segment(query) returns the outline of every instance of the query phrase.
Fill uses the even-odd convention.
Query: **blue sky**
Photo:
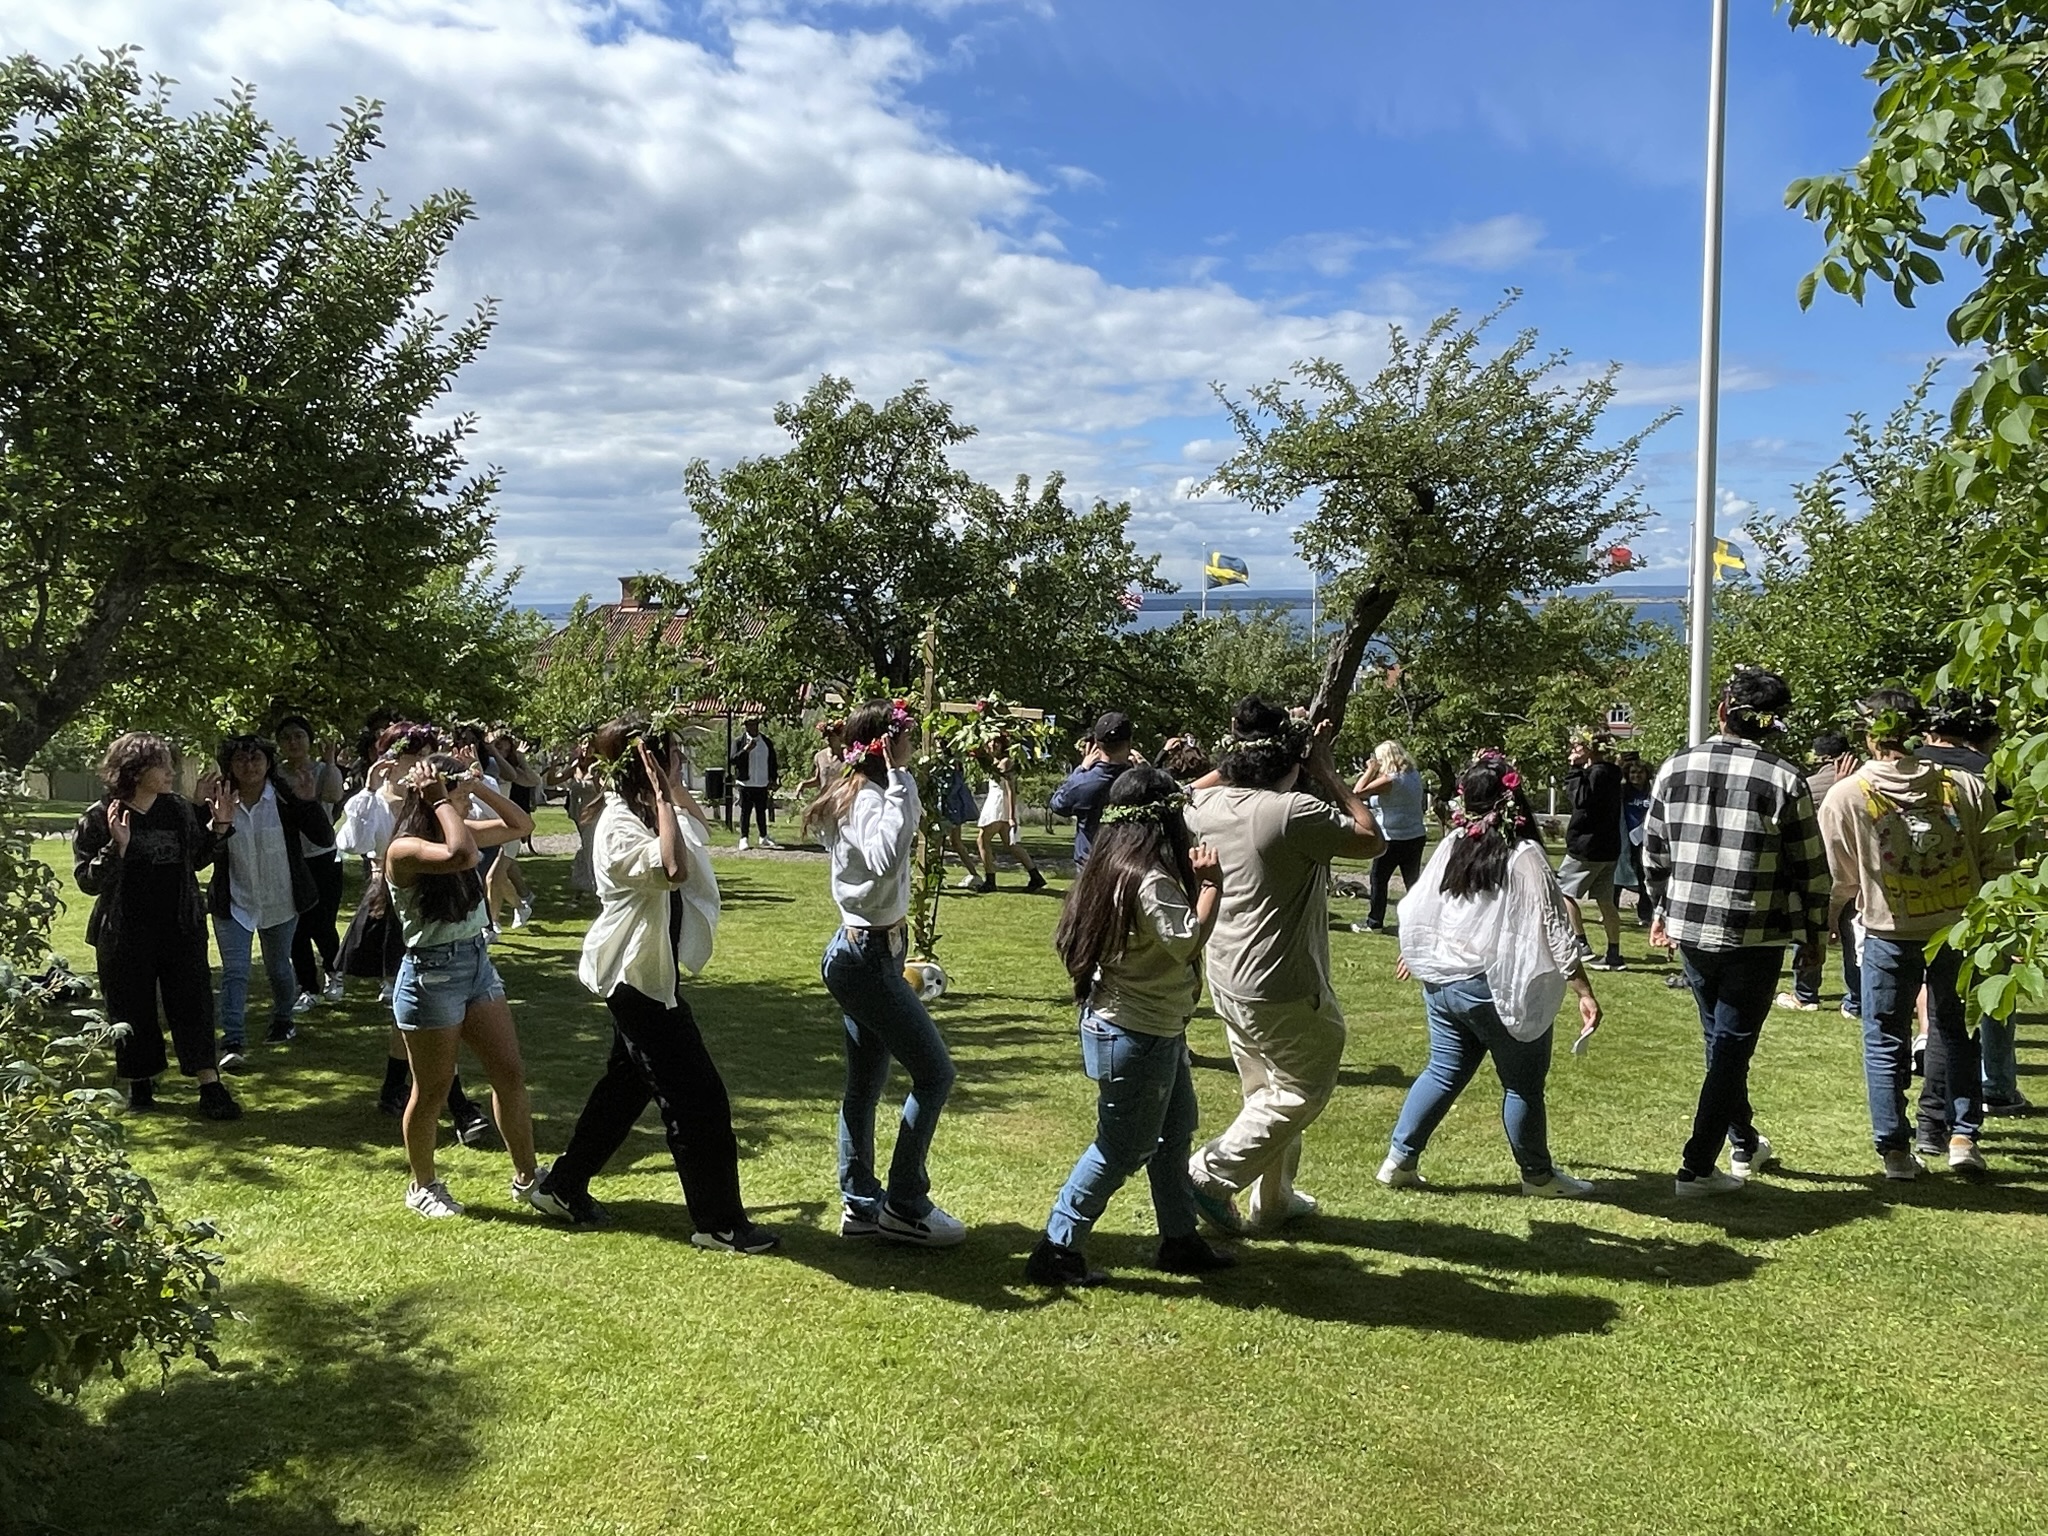
[[[458,401],[481,416],[478,455],[504,468],[500,539],[532,602],[558,603],[633,568],[685,568],[696,538],[680,492],[681,464],[775,449],[769,409],[829,368],[879,397],[922,375],[984,431],[963,459],[992,482],[1063,468],[1077,494],[1132,500],[1134,537],[1185,584],[1212,543],[1245,557],[1261,588],[1305,582],[1285,522],[1186,494],[1230,447],[1207,384],[1244,388],[1318,352],[1369,370],[1392,322],[1417,327],[1446,307],[1485,310],[1511,285],[1524,294],[1512,317],[1587,367],[1623,364],[1617,432],[1673,404],[1687,413],[1651,441],[1642,476],[1659,524],[1640,543],[1646,583],[1681,580],[1691,505],[1708,5],[1702,0],[1479,0],[1441,7],[1305,0],[1278,6],[1121,0],[658,4],[536,0],[80,0],[63,8],[0,0],[6,44],[59,56],[136,41],[192,107],[243,78],[282,128],[317,144],[340,102],[365,94],[387,102],[390,145],[375,178],[401,198],[453,183],[476,195],[480,215],[445,272],[441,303],[498,297],[501,329]],[[1731,37],[1722,496],[1726,521],[1788,503],[1792,486],[1835,457],[1848,413],[1888,411],[1945,341],[1946,291],[1918,313],[1824,297],[1802,315],[1793,288],[1820,251],[1819,233],[1781,206],[1786,182],[1857,158],[1869,115],[1863,55],[1789,30],[1764,0],[1735,5]]]

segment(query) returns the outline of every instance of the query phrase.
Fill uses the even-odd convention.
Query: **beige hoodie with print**
[[[1873,761],[1836,783],[1820,806],[1819,821],[1834,884],[1830,927],[1848,901],[1855,901],[1866,932],[1891,939],[1925,939],[1953,924],[1985,878],[2008,866],[2010,851],[1986,838],[1983,828],[1993,812],[1982,780],[1974,775],[1910,757]]]

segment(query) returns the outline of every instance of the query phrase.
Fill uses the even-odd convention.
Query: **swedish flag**
[[[1235,584],[1247,584],[1249,579],[1248,569],[1244,561],[1234,556],[1212,551],[1208,556],[1205,568],[1206,585],[1208,589]]]
[[[1717,538],[1712,557],[1715,581],[1720,582],[1729,571],[1747,573],[1746,559],[1740,549],[1728,540]]]

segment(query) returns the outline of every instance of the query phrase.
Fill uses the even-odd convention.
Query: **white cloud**
[[[1524,214],[1506,214],[1453,228],[1433,241],[1426,251],[1428,261],[1483,272],[1501,271],[1523,263],[1538,252],[1545,232],[1542,223]]]
[[[1306,269],[1327,277],[1344,276],[1352,270],[1358,256],[1371,252],[1406,249],[1409,242],[1397,238],[1374,235],[1363,231],[1327,231],[1305,233],[1287,238],[1266,251],[1247,259],[1246,265],[1256,270],[1284,271]]]
[[[679,566],[695,543],[679,491],[681,466],[700,453],[718,462],[778,446],[769,411],[830,369],[876,398],[921,377],[984,432],[962,454],[966,467],[997,482],[1063,467],[1079,496],[1139,482],[1137,537],[1168,539],[1207,514],[1171,501],[1186,466],[1169,447],[1134,455],[1119,440],[1162,418],[1215,419],[1208,380],[1243,388],[1314,354],[1369,368],[1383,355],[1387,319],[1357,308],[1300,315],[1203,278],[1155,287],[1120,285],[1061,252],[1040,187],[1023,173],[957,151],[901,94],[931,62],[902,31],[838,33],[790,19],[792,7],[728,6],[730,52],[648,30],[652,8],[576,0],[76,0],[64,7],[0,0],[10,45],[62,58],[132,39],[144,45],[143,68],[178,78],[177,105],[195,111],[237,78],[257,83],[260,108],[308,145],[320,145],[339,105],[363,94],[387,103],[387,143],[367,176],[401,200],[454,184],[476,197],[479,220],[459,238],[435,302],[459,310],[484,293],[499,300],[500,327],[456,402],[481,416],[475,456],[504,466],[500,541],[537,601],[604,589],[618,569]],[[1255,522],[1276,559],[1289,542],[1278,520]],[[1170,575],[1191,576],[1199,551],[1171,549]]]

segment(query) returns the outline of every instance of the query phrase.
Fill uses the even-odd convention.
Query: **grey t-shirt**
[[[1183,1034],[1200,996],[1201,980],[1196,919],[1177,877],[1156,867],[1145,874],[1138,888],[1132,926],[1123,953],[1098,967],[1088,1005],[1093,1012],[1125,1029],[1147,1034],[1167,1036]]]
[[[1217,852],[1224,884],[1219,916],[1208,950],[1210,989],[1245,1002],[1280,1002],[1321,997],[1329,992],[1327,885],[1329,861],[1345,848],[1354,829],[1350,820],[1321,800],[1302,793],[1218,786],[1197,793],[1186,815],[1191,834]]]

